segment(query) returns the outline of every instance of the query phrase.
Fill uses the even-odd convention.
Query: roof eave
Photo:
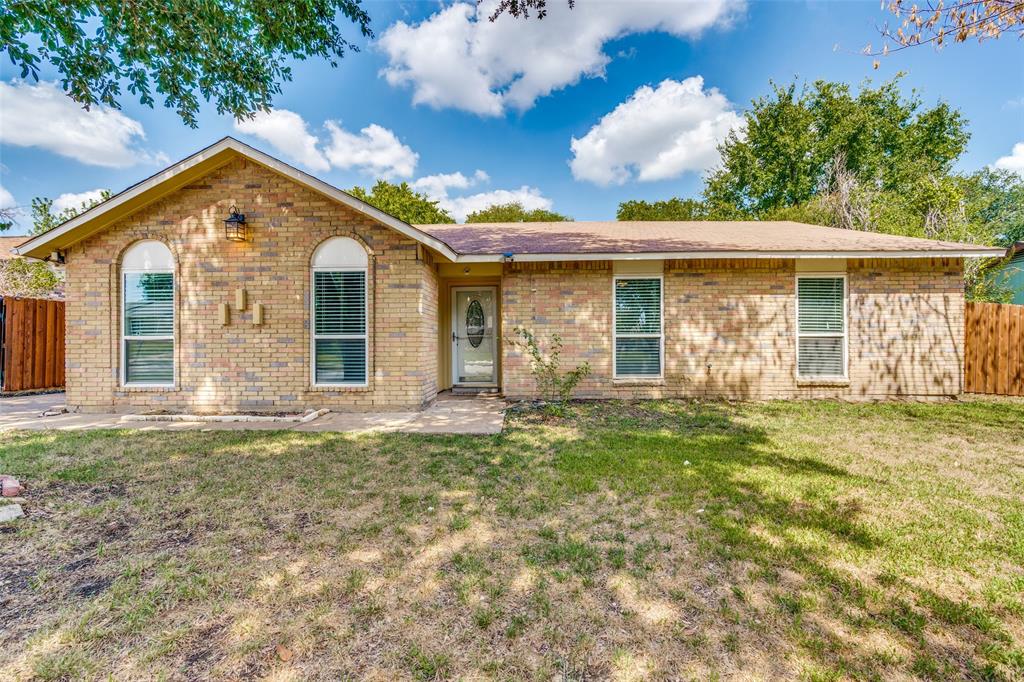
[[[621,260],[652,260],[733,259],[806,259],[907,258],[944,258],[997,257],[1005,253],[1003,249],[991,247],[980,247],[968,249],[941,251],[905,250],[893,251],[693,251],[629,253],[540,253],[512,254],[510,260],[520,262]],[[457,257],[456,262],[475,263],[504,261],[508,258],[502,254],[462,254]]]

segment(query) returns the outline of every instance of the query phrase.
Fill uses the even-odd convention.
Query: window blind
[[[800,277],[797,282],[798,298],[798,375],[802,377],[845,377],[845,341],[846,331],[845,308],[845,280],[840,277]]]
[[[314,381],[318,384],[365,384],[367,379],[367,336],[366,271],[315,271],[313,275],[314,287]]]
[[[661,377],[661,346],[662,324],[661,314],[662,302],[661,280],[654,278],[614,279],[615,325],[614,333],[615,373],[616,377]]]
[[[174,353],[174,297],[173,274],[164,272],[125,272],[124,277],[124,309],[123,330],[125,374],[124,379],[126,383],[161,385],[173,383]]]

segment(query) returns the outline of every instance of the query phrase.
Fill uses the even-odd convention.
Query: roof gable
[[[108,227],[115,222],[160,199],[239,157],[243,157],[291,180],[353,209],[402,234],[437,251],[453,261],[458,255],[444,241],[408,224],[339,189],[231,137],[226,137],[216,143],[140,182],[45,233],[29,239],[14,249],[14,253],[42,259],[55,250],[61,250]]]

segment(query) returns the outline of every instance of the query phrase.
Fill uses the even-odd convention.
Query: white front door
[[[452,291],[452,354],[453,384],[458,385],[497,385],[496,309],[497,287],[454,287]]]

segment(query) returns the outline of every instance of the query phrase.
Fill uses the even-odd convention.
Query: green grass
[[[0,585],[0,649],[9,657],[3,672],[14,679],[339,678],[637,679],[675,677],[1011,679],[1024,678],[1024,402],[1005,401],[920,404],[740,403],[576,403],[559,412],[514,410],[505,433],[494,437],[315,434],[287,432],[159,432],[17,433],[0,435],[0,469],[28,483],[27,517],[0,529],[5,561]]]

